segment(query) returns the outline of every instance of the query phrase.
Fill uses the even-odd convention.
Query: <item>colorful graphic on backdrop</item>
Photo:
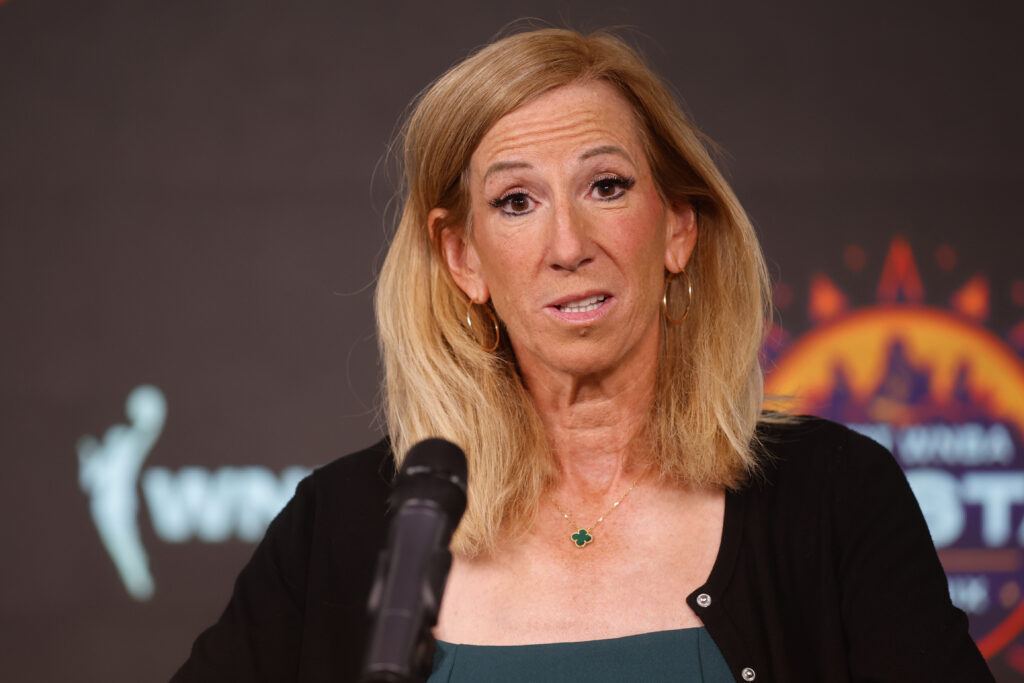
[[[1024,599],[1024,411],[1024,363],[1011,347],[983,326],[989,307],[988,281],[982,275],[971,278],[953,295],[948,308],[929,307],[910,244],[897,237],[890,246],[873,305],[852,309],[846,295],[824,274],[812,278],[808,306],[814,329],[790,342],[778,328],[769,339],[767,389],[770,395],[793,397],[793,411],[816,414],[847,424],[891,449],[902,466],[920,503],[949,580],[951,597],[970,617],[971,631],[986,659],[1000,658],[1013,668],[1024,673]]]

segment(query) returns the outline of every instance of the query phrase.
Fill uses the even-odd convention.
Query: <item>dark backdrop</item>
[[[157,386],[168,406],[162,432],[141,468],[177,475],[191,467],[215,475],[256,465],[277,476],[290,465],[314,466],[379,439],[377,363],[371,308],[372,286],[390,225],[391,181],[384,158],[405,105],[430,81],[516,17],[529,16],[585,30],[619,24],[677,90],[699,125],[721,145],[723,166],[758,228],[776,279],[786,294],[780,305],[787,340],[812,328],[808,289],[814,273],[827,273],[853,306],[870,304],[893,237],[904,236],[914,249],[928,304],[944,305],[969,274],[985,272],[990,299],[982,325],[1020,354],[1011,334],[1024,315],[1018,204],[1022,185],[1021,10],[1014,2],[831,3],[528,1],[482,9],[475,3],[48,2],[0,1],[0,437],[3,558],[0,564],[0,665],[5,680],[142,681],[167,679],[199,630],[217,616],[252,545],[235,534],[216,544],[191,536],[175,543],[157,534],[149,499],[138,485],[138,527],[156,589],[146,601],[130,596],[90,517],[90,498],[79,480],[78,439],[126,422],[125,399],[140,384]],[[1016,680],[1008,648],[992,656],[1003,680]],[[843,259],[864,256],[855,273]]]

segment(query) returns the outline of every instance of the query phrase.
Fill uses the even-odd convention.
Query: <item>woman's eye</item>
[[[521,215],[529,212],[533,207],[533,202],[527,194],[522,192],[514,192],[502,196],[488,203],[493,207],[499,209],[506,215]]]
[[[623,196],[628,189],[632,188],[635,182],[632,178],[627,178],[615,176],[597,179],[591,185],[591,193],[594,198],[602,200],[612,200]]]

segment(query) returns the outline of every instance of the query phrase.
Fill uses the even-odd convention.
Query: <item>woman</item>
[[[421,98],[405,130],[408,199],[379,281],[377,302],[390,440],[321,468],[302,484],[240,577],[222,620],[202,635],[177,680],[354,680],[370,627],[365,603],[386,529],[386,499],[396,463],[415,441],[438,434],[463,446],[470,463],[469,507],[452,541],[453,563],[435,635],[439,643],[431,680],[508,680],[979,681],[992,679],[967,632],[966,619],[949,602],[944,576],[907,483],[890,455],[871,441],[830,423],[762,414],[762,378],[758,360],[769,285],[751,223],[666,88],[626,45],[609,35],[542,29],[492,43],[442,76]]]

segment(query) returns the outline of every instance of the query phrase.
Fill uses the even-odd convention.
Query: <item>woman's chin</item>
[[[543,375],[558,375],[581,379],[590,378],[599,380],[620,372],[634,375],[656,365],[658,352],[658,329],[656,324],[633,324],[622,323],[613,325],[578,326],[523,343],[512,334],[510,337],[516,360],[525,378]],[[642,327],[643,333],[637,333]]]
[[[543,354],[517,354],[517,360],[524,375],[528,377],[540,374],[564,376],[580,380],[592,379],[599,380],[624,369],[626,365],[624,354],[614,352],[597,344],[586,344],[587,340],[580,339],[580,343],[569,343],[552,353],[552,348],[547,348]]]

